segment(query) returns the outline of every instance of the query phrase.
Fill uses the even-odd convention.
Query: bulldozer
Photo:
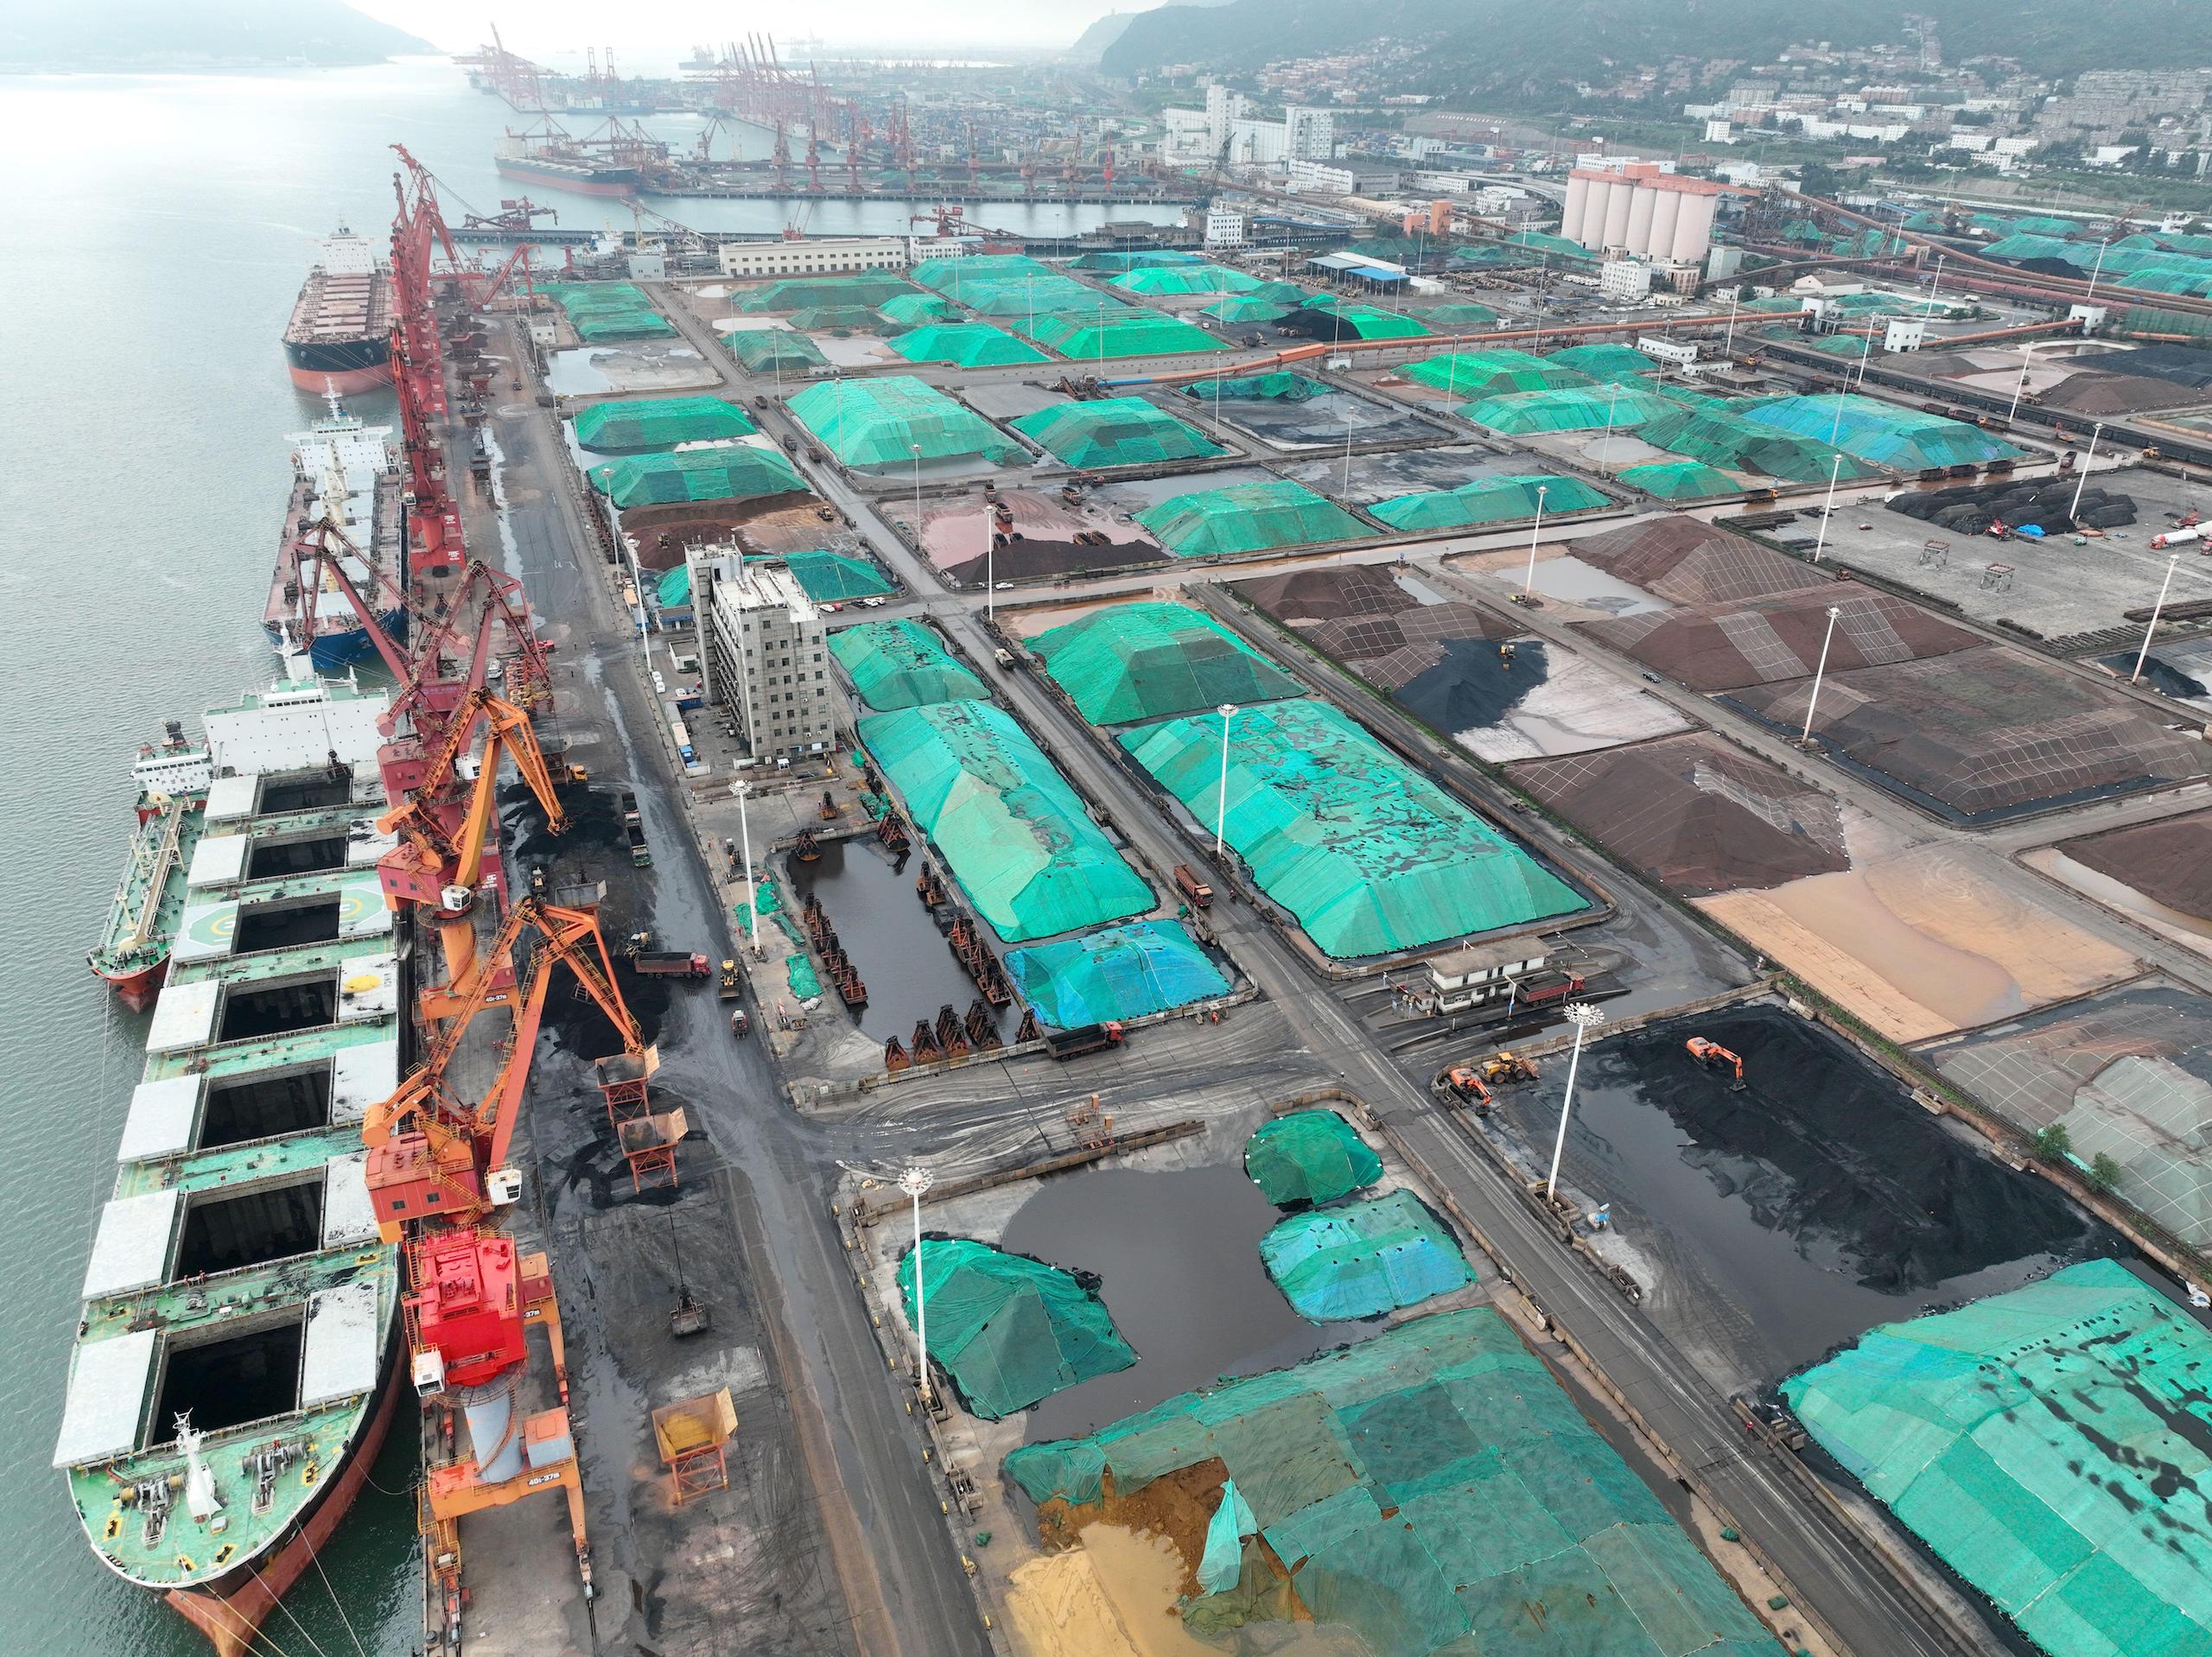
[[[1738,1055],[1718,1043],[1700,1036],[1692,1036],[1685,1044],[1691,1058],[1706,1069],[1719,1066],[1732,1068],[1734,1072],[1730,1091],[1739,1092],[1745,1089],[1743,1062]]]
[[[1480,1061],[1478,1069],[1482,1080],[1493,1086],[1536,1079],[1537,1070],[1534,1062],[1509,1051],[1501,1051]]]

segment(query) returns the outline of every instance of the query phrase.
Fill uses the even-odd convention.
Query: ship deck
[[[289,343],[332,343],[378,337],[389,333],[391,324],[391,284],[388,271],[336,273],[318,270],[310,272],[301,290],[283,336]]]
[[[365,548],[365,567],[346,559],[348,575],[365,599],[373,604],[379,589],[391,600],[404,591],[403,481],[396,468],[379,474],[367,502],[355,496],[350,513],[357,524],[365,520],[371,526]],[[294,525],[313,517],[315,492],[312,478],[297,477],[286,511],[264,612],[264,625],[274,632],[296,632],[303,615],[305,591],[294,549]],[[327,572],[318,572],[317,616],[319,632],[351,630],[359,625],[355,613]],[[386,603],[383,614],[403,620],[405,613],[397,603]]]
[[[106,974],[125,974],[156,964],[167,955],[186,907],[188,873],[207,823],[199,799],[175,798],[141,825],[111,905],[107,926],[90,957],[96,969]]]

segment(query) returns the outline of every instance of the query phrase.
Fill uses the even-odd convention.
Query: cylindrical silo
[[[1579,170],[1570,174],[1562,213],[1561,235],[1569,240],[1579,240],[1591,187],[1591,180]]]
[[[1607,195],[1601,243],[1602,247],[1610,249],[1624,245],[1635,186],[1624,178],[1612,182]]]
[[[1659,193],[1647,183],[1639,183],[1633,188],[1624,245],[1633,254],[1644,255],[1649,251],[1649,240],[1655,206]]]
[[[1669,259],[1679,213],[1684,197],[1681,190],[1663,189],[1657,192],[1648,244],[1644,251],[1651,258]]]
[[[1712,227],[1715,211],[1715,197],[1701,193],[1687,196],[1679,214],[1671,250],[1671,257],[1677,262],[1702,262],[1710,248]]]

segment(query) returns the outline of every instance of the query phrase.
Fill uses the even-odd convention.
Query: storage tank
[[[1630,209],[1637,187],[1624,179],[1611,184],[1607,195],[1602,235],[1602,248],[1625,246]]]
[[[1655,206],[1660,192],[1647,184],[1639,184],[1633,189],[1624,244],[1632,253],[1642,256],[1650,253],[1650,237]]]
[[[1611,181],[1604,177],[1594,177],[1590,180],[1581,219],[1573,230],[1571,238],[1586,246],[1594,247],[1601,235],[1607,194]]]
[[[1570,174],[1562,213],[1561,235],[1567,239],[1579,241],[1592,187],[1592,180],[1580,170]]]
[[[1675,262],[1701,262],[1709,250],[1715,209],[1715,196],[1701,193],[1686,196],[1678,217],[1669,257]]]
[[[1647,249],[1652,257],[1662,259],[1669,258],[1680,210],[1685,199],[1683,192],[1673,189],[1657,191]]]

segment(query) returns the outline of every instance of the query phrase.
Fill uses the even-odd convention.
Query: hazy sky
[[[1068,45],[1092,20],[1117,7],[1117,0],[959,0],[957,3],[915,4],[912,0],[827,0],[827,3],[755,7],[696,0],[642,0],[626,7],[607,0],[528,0],[528,3],[502,4],[471,0],[350,0],[357,9],[454,50],[465,50],[489,37],[488,22],[496,22],[509,48],[550,63],[590,47],[613,47],[619,66],[633,60],[640,72],[666,67],[692,45],[741,38],[748,31],[772,32],[780,41],[811,32],[830,45],[1007,44],[1052,47]],[[1118,0],[1120,10],[1142,10],[1151,0]]]

